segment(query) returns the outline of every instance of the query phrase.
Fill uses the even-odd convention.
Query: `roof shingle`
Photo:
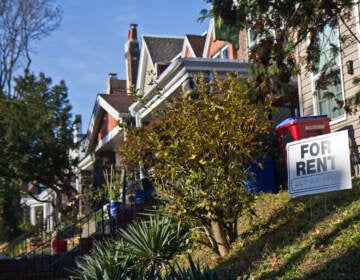
[[[129,95],[114,93],[112,94],[101,94],[99,95],[103,98],[120,113],[129,113],[129,107],[133,101],[133,97]]]
[[[154,64],[163,62],[162,63],[170,61],[182,51],[182,48],[184,39],[182,38],[169,37],[149,36],[143,36],[143,40],[144,40],[147,46],[150,55]]]
[[[186,36],[192,48],[195,53],[196,57],[202,57],[203,52],[205,44],[206,39],[206,35],[188,35],[190,34],[186,35]]]

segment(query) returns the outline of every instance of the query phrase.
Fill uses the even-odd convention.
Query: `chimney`
[[[106,93],[108,94],[112,94],[113,92],[113,84],[114,80],[117,80],[117,73],[109,73],[108,75],[108,79],[106,85]]]
[[[137,24],[132,23],[131,25],[130,23],[130,30],[128,32],[128,37],[127,39],[128,41],[133,40],[137,40]]]
[[[127,41],[125,44],[125,53],[126,75],[126,79],[128,91],[128,93],[130,88],[135,86],[137,78],[139,61],[140,53],[139,43],[137,37],[137,24],[131,23],[130,28],[128,32]]]
[[[78,143],[81,139],[82,133],[82,119],[81,115],[77,114],[75,116],[73,128],[73,142],[74,144]]]

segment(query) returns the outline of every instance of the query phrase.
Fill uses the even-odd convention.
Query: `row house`
[[[121,142],[125,140],[125,131],[117,124],[122,123],[132,123],[139,128],[152,120],[154,112],[161,109],[169,98],[178,95],[183,91],[192,90],[194,85],[193,78],[203,75],[206,79],[211,80],[215,71],[220,78],[231,72],[236,72],[246,75],[249,66],[248,57],[249,37],[247,31],[241,31],[236,35],[236,40],[231,43],[225,40],[219,39],[214,21],[210,20],[208,30],[204,34],[198,35],[188,34],[184,36],[141,35],[141,49],[137,36],[137,24],[130,24],[125,49],[126,80],[120,80],[114,75],[110,75],[107,84],[107,92],[103,94],[98,94],[96,100],[86,137],[83,143],[83,155],[78,166],[78,181],[79,191],[83,193],[81,188],[98,188],[104,181],[102,172],[111,166],[119,167],[119,159],[117,153],[117,148]],[[290,116],[292,111],[291,104],[281,104],[278,116],[273,117],[275,125],[285,118]],[[130,92],[133,88],[143,96],[141,101],[134,101]]]
[[[119,146],[125,138],[125,130],[120,124],[130,125],[135,121],[129,111],[129,107],[132,103],[133,99],[128,90],[135,84],[139,59],[139,43],[137,39],[136,28],[136,24],[131,24],[128,33],[128,37],[125,46],[126,70],[127,75],[125,80],[118,79],[116,73],[110,73],[106,85],[106,92],[98,94],[96,98],[86,135],[80,145],[80,160],[76,170],[77,176],[77,186],[78,190],[82,195],[80,201],[80,215],[85,214],[93,205],[86,204],[86,202],[91,202],[93,198],[85,198],[83,194],[90,193],[98,193],[98,190],[104,182],[104,171],[113,168],[118,172],[120,171],[119,162],[119,157],[117,151]]]
[[[303,66],[298,77],[299,107],[301,116],[326,115],[330,118],[330,127],[332,132],[343,130],[348,130],[351,156],[352,175],[359,175],[359,167],[360,159],[358,149],[358,143],[360,140],[360,130],[359,115],[356,110],[357,105],[352,103],[356,99],[360,89],[358,84],[354,83],[355,79],[360,73],[360,47],[359,40],[360,36],[359,13],[359,4],[354,4],[351,17],[345,24],[340,21],[336,24],[326,26],[322,33],[318,34],[321,51],[319,64],[319,68],[331,61],[331,71],[336,77],[336,83],[329,83],[326,89],[319,90],[317,82],[320,76],[319,73],[309,71]],[[297,55],[299,58],[305,56],[306,41],[303,45],[299,47]],[[332,52],[333,46],[339,46],[339,51],[334,55]],[[344,102],[344,106],[339,106],[339,102]],[[348,40],[341,40],[347,36]],[[326,94],[331,91],[332,95]],[[353,35],[357,36],[356,40]]]
[[[140,91],[144,99],[139,102],[134,102],[129,108],[132,115],[135,119],[137,127],[147,123],[152,119],[152,113],[160,108],[169,97],[179,94],[181,90],[184,91],[190,90],[193,85],[192,79],[200,74],[204,75],[206,79],[211,80],[214,70],[220,78],[225,76],[228,72],[237,72],[246,75],[249,66],[248,57],[248,47],[252,43],[250,33],[243,30],[239,31],[236,37],[236,41],[230,42],[224,40],[218,39],[219,30],[216,27],[215,22],[211,19],[207,32],[201,35],[186,35],[182,37],[156,36],[144,35],[141,37],[142,45],[140,56],[140,60],[136,85],[136,89]],[[294,110],[294,104],[288,103],[279,104],[279,113],[272,117],[275,125],[285,118],[290,116]],[[159,89],[161,90],[161,94],[158,94]]]
[[[240,47],[237,51],[230,42],[219,40],[215,40],[215,33],[214,22],[210,21],[209,27],[207,32],[201,35],[187,35],[180,37],[159,36],[143,35],[141,38],[142,44],[136,88],[141,91],[144,100],[132,104],[129,109],[131,113],[135,118],[137,127],[147,123],[151,120],[153,112],[160,109],[166,100],[171,97],[179,94],[181,90],[186,91],[192,89],[193,83],[193,78],[202,74],[206,79],[210,80],[215,70],[220,77],[224,77],[229,72],[237,72],[246,74],[248,65],[246,47],[246,38],[245,33],[241,33],[239,41],[241,41]],[[160,88],[161,94],[157,94]]]
[[[107,93],[102,93],[97,95],[86,136],[83,145],[83,155],[78,165],[78,191],[81,193],[92,193],[104,183],[104,171],[112,168],[119,169],[119,159],[117,153],[117,148],[124,139],[125,135],[124,128],[118,125],[122,123],[130,124],[132,121],[128,108],[132,101],[132,97],[127,94],[126,80],[120,80],[113,74],[108,78],[107,85]],[[85,212],[87,207],[92,205],[82,205],[80,208]]]
[[[129,108],[131,114],[135,119],[136,126],[140,127],[148,123],[152,120],[154,112],[161,109],[169,98],[192,89],[194,85],[193,78],[202,75],[209,81],[215,71],[220,78],[225,76],[230,72],[236,72],[247,76],[249,67],[248,54],[249,47],[253,41],[250,33],[243,30],[238,31],[234,40],[228,41],[219,38],[219,31],[214,20],[211,19],[207,32],[201,35],[187,35],[180,37],[158,36],[143,35],[141,38],[142,44],[136,87],[142,95],[142,100],[138,102],[134,102]],[[296,110],[298,105],[297,102],[287,101],[276,105],[278,109],[277,113],[272,116],[272,120],[274,127],[283,120],[292,116]],[[276,173],[273,186],[283,184],[284,162],[280,160],[276,160],[273,165],[272,160],[267,159],[270,168],[275,170],[268,173]]]

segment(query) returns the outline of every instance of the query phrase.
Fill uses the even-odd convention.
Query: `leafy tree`
[[[6,226],[12,226],[7,231],[7,238],[15,235],[21,212],[19,206],[20,193],[29,182],[36,187],[42,186],[53,189],[57,193],[58,201],[53,202],[55,206],[61,210],[65,210],[61,204],[61,194],[70,195],[75,192],[70,184],[71,178],[71,163],[68,156],[68,152],[72,145],[71,107],[69,103],[66,84],[62,81],[56,85],[52,85],[52,81],[41,72],[38,77],[26,71],[24,75],[16,78],[14,90],[16,94],[12,97],[2,96],[0,102],[0,127],[1,132],[0,139],[1,148],[0,155],[0,187],[4,190],[4,208],[2,212],[3,224],[0,228],[4,230]]]
[[[213,250],[222,255],[228,253],[231,244],[238,236],[237,221],[239,216],[253,198],[243,187],[250,175],[247,165],[265,153],[268,143],[267,139],[270,135],[271,125],[268,117],[272,109],[268,99],[257,102],[259,93],[254,89],[247,79],[236,74],[230,74],[227,78],[222,80],[217,77],[209,84],[200,79],[197,83],[197,89],[188,96],[175,99],[149,126],[130,130],[127,135],[127,140],[120,148],[120,153],[125,157],[124,164],[129,168],[135,168],[139,162],[144,172],[150,169],[160,197],[166,202],[166,208],[175,214],[203,228]]]
[[[42,39],[47,36],[59,26],[62,16],[62,10],[57,6],[53,5],[52,0],[0,0],[0,88],[9,95],[12,89],[11,85],[13,77],[13,73],[22,66],[29,68],[31,61],[31,42]]]
[[[354,42],[360,42],[358,37],[351,29],[349,20],[353,12],[354,1],[348,0],[297,0],[267,1],[257,0],[253,1],[237,0],[204,0],[211,5],[211,9],[201,11],[204,17],[211,16],[216,19],[220,19],[227,25],[251,31],[255,43],[250,50],[249,58],[254,67],[253,76],[253,87],[263,88],[262,93],[276,98],[287,95],[292,100],[297,93],[296,88],[291,87],[291,78],[298,73],[300,65],[304,65],[307,70],[314,71],[320,74],[319,90],[326,89],[328,85],[339,82],[332,71],[328,71],[332,65],[326,64],[322,66],[319,62],[321,51],[321,40],[318,35],[328,26],[333,26],[340,23],[348,30],[347,34],[340,34],[340,41],[345,45]],[[301,45],[305,50],[305,57],[297,57],[299,53],[297,48]],[[332,45],[333,55],[337,54],[339,50],[337,46]],[[339,102],[339,106],[344,106],[343,102]],[[307,45],[303,44],[307,39]],[[350,110],[352,108],[344,108]]]

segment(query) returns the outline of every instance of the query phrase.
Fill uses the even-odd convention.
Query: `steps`
[[[68,243],[68,251],[62,254],[55,255],[51,255],[51,241],[53,237],[43,240],[39,246],[35,248],[30,252],[26,250],[21,250],[16,254],[11,254],[12,258],[0,260],[0,280],[17,279],[31,280],[54,279],[67,279],[70,270],[76,266],[76,258],[84,254],[88,254],[91,250],[95,241],[115,236],[118,234],[119,230],[136,219],[136,213],[143,213],[144,205],[128,209],[120,209],[117,217],[105,220],[102,206],[76,222],[69,228],[75,233],[71,236],[67,237]],[[14,248],[18,247],[21,242],[27,241],[28,235],[23,235],[25,236],[9,244]],[[93,218],[97,216],[103,217],[99,220]],[[82,229],[77,231],[72,230],[75,228]],[[100,216],[98,211],[102,212]],[[9,247],[7,251],[10,252]]]

